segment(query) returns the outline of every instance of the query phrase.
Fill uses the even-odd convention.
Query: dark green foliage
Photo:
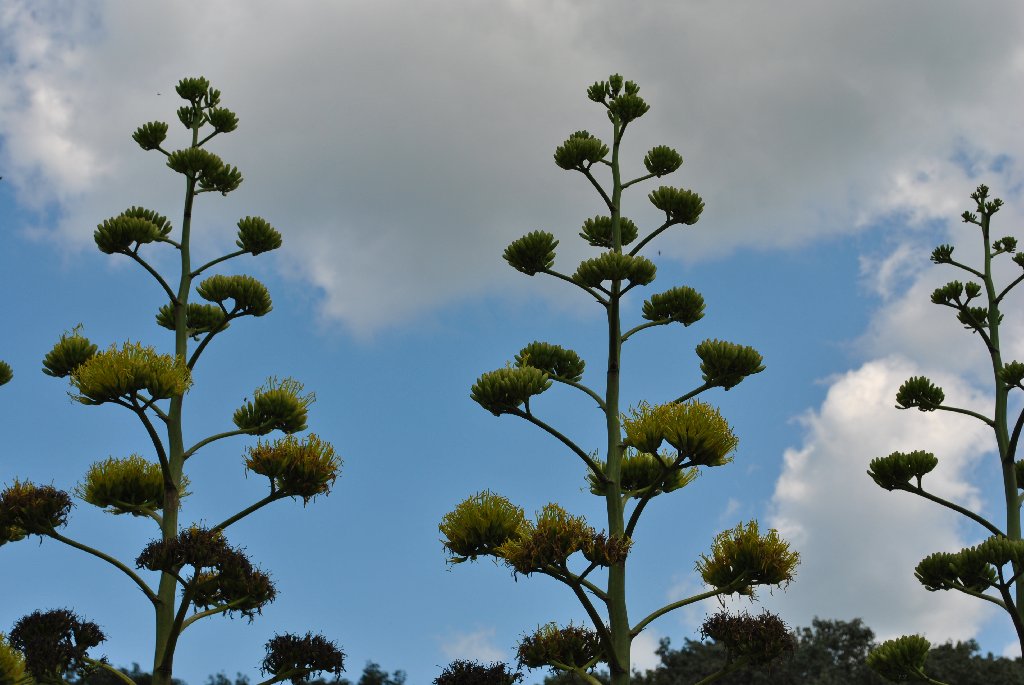
[[[293,685],[298,685],[306,680],[307,675],[323,671],[339,676],[343,671],[344,653],[322,636],[308,633],[303,637],[289,634],[277,635],[266,644],[267,654],[261,665],[261,670],[264,674],[281,675],[293,675],[290,679]]]
[[[512,685],[523,678],[520,672],[513,673],[508,672],[505,663],[495,663],[490,666],[485,666],[472,662],[461,660],[456,660],[449,665],[438,678],[433,681],[433,685]]]
[[[11,381],[13,377],[13,372],[9,364],[3,361],[0,361],[0,385],[3,385]]]
[[[60,683],[62,675],[68,671],[85,674],[91,670],[87,652],[105,640],[105,636],[95,623],[83,621],[70,610],[62,609],[43,612],[37,611],[23,617],[16,622],[10,634],[10,645],[24,655],[26,670],[39,683]]]
[[[795,642],[794,651],[776,660],[766,669],[740,669],[715,680],[715,685],[889,685],[889,681],[869,669],[864,663],[868,652],[876,646],[873,631],[857,619],[848,622],[816,619],[812,628],[802,628],[791,632]],[[927,655],[924,669],[933,679],[955,685],[1024,685],[1024,664],[1021,660],[979,655],[977,641],[971,640],[954,645],[950,642],[932,648]],[[683,648],[671,650],[669,638],[663,638],[657,651],[661,661],[657,667],[642,674],[634,672],[632,685],[692,685],[726,664],[726,645],[713,641],[707,643],[685,639]],[[545,677],[542,685],[583,685],[583,680],[571,674],[559,673]],[[601,671],[594,674],[603,683],[609,683],[607,671]]]

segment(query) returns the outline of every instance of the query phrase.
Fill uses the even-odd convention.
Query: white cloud
[[[660,245],[664,255],[690,262],[726,255],[737,248],[777,249],[863,229],[882,216],[905,211],[917,222],[948,213],[975,172],[1024,142],[1024,132],[1004,123],[1023,103],[1020,89],[1006,88],[1024,69],[1017,38],[1024,7],[998,2],[982,15],[965,5],[867,2],[835,7],[804,1],[784,12],[756,2],[701,7],[661,1],[635,7],[521,0],[486,4],[450,0],[426,6],[387,2],[310,5],[301,13],[277,3],[225,3],[203,8],[204,22],[190,22],[191,4],[140,6],[111,2],[98,9],[34,2],[6,2],[0,32],[12,60],[0,73],[0,129],[12,184],[26,203],[60,202],[58,232],[68,251],[88,247],[94,225],[131,204],[144,204],[175,218],[180,212],[179,186],[156,153],[142,154],[128,136],[141,123],[158,118],[172,123],[173,146],[182,144],[172,84],[185,75],[206,74],[242,120],[238,132],[213,140],[211,148],[245,173],[243,188],[228,198],[204,196],[197,212],[196,240],[207,249],[232,246],[236,218],[249,214],[265,215],[286,237],[277,268],[323,293],[322,316],[361,335],[427,315],[452,302],[502,291],[513,281],[521,297],[540,292],[561,307],[568,290],[527,285],[499,259],[505,244],[530,230],[549,229],[562,239],[557,266],[567,271],[587,252],[575,237],[583,220],[602,211],[600,200],[584,177],[555,168],[551,152],[571,131],[585,128],[606,139],[610,133],[601,106],[586,99],[585,87],[615,71],[638,83],[653,109],[629,128],[623,149],[624,174],[639,175],[643,153],[657,143],[676,147],[688,162],[680,172],[659,182],[697,189],[708,207],[698,228],[673,230]],[[643,197],[654,186],[627,190],[624,212],[646,229],[661,221]],[[987,174],[1013,188],[1022,176],[1012,161]],[[276,41],[251,40],[272,26]],[[951,34],[971,51],[949,50]]]
[[[466,633],[459,632],[448,636],[441,644],[441,649],[447,659],[454,660],[478,661],[486,664],[504,660],[505,652],[492,644],[492,640],[495,633],[495,628],[483,628],[472,632]]]
[[[947,373],[926,369],[895,356],[870,362],[835,379],[820,410],[799,418],[806,432],[802,448],[786,450],[784,470],[777,482],[770,521],[801,555],[802,562],[784,600],[765,597],[764,604],[785,606],[786,618],[808,626],[813,616],[860,617],[876,631],[879,641],[912,632],[924,632],[933,642],[971,638],[995,612],[988,604],[956,593],[929,594],[914,578],[913,569],[929,553],[958,550],[986,538],[988,533],[972,522],[965,528],[960,516],[909,493],[883,491],[865,474],[870,460],[897,451],[927,450],[937,455],[939,466],[923,480],[926,490],[981,514],[1000,528],[1005,526],[1000,500],[983,495],[967,478],[979,459],[993,459],[994,438],[989,428],[971,417],[943,412],[896,411],[893,407],[896,391],[909,376],[925,374],[945,390],[948,403],[983,413],[989,409],[989,397]]]
[[[642,673],[656,668],[661,662],[660,657],[655,653],[659,646],[659,636],[648,627],[633,639],[631,646],[631,669]]]

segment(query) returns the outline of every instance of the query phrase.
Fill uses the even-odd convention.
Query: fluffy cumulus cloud
[[[897,355],[869,362],[833,379],[822,407],[799,418],[805,435],[801,446],[787,449],[772,501],[772,514],[765,519],[802,556],[795,580],[786,590],[758,591],[759,605],[780,615],[791,626],[810,626],[814,617],[850,619],[860,617],[874,630],[879,641],[910,633],[923,633],[934,642],[974,638],[984,623],[998,613],[988,604],[960,594],[944,593],[939,598],[922,588],[912,571],[925,556],[938,551],[957,551],[982,540],[988,533],[976,525],[961,525],[961,516],[917,496],[880,489],[866,473],[870,460],[897,451],[927,450],[937,455],[940,464],[923,480],[926,491],[978,512],[999,526],[1004,517],[1000,500],[985,496],[968,478],[981,459],[994,459],[992,431],[972,417],[944,412],[897,411],[893,407],[897,389],[908,377],[925,373],[944,390],[950,403],[982,413],[991,409],[988,396],[952,375],[928,370]],[[715,599],[685,608],[680,620],[691,629],[717,607]],[[670,601],[703,591],[692,579],[683,579],[669,591]],[[724,603],[732,611],[751,609],[748,600],[731,599]]]
[[[637,82],[653,109],[629,128],[623,150],[624,174],[639,175],[647,148],[670,144],[688,160],[682,170],[659,183],[695,188],[706,198],[709,230],[664,240],[664,254],[688,261],[726,255],[737,248],[777,249],[864,228],[889,213],[943,211],[971,175],[987,170],[1010,185],[1020,182],[1020,167],[997,151],[1020,149],[1022,131],[1005,125],[1004,113],[1020,110],[1021,89],[1011,87],[1024,67],[1018,40],[1024,8],[1014,3],[993,3],[984,14],[959,2],[857,3],[838,7],[800,1],[784,12],[762,3],[645,3],[643,7],[509,0],[482,5],[461,0],[412,5],[393,1],[293,7],[268,2],[142,6],[114,2],[86,7],[9,1],[0,16],[5,65],[0,72],[0,133],[11,180],[26,203],[60,203],[59,233],[69,251],[86,246],[95,223],[133,203],[147,204],[175,217],[181,189],[154,153],[142,154],[127,135],[148,119],[170,120],[179,146],[172,84],[183,76],[206,74],[241,119],[240,129],[211,146],[247,176],[241,190],[226,199],[205,197],[197,214],[197,241],[211,250],[232,245],[234,220],[248,213],[263,214],[286,235],[276,268],[320,297],[322,318],[362,335],[420,317],[450,303],[501,290],[515,275],[499,261],[504,244],[530,230],[547,229],[563,239],[558,263],[567,271],[585,253],[574,236],[583,220],[605,209],[584,177],[557,169],[550,155],[572,130],[587,129],[611,142],[603,107],[586,99],[586,86],[616,71]],[[623,212],[647,228],[661,221],[643,197],[646,186],[627,190]]]
[[[450,660],[462,660],[475,661],[487,664],[505,660],[507,656],[505,651],[495,646],[493,642],[495,632],[493,628],[482,628],[471,632],[461,632],[452,634],[442,641],[441,646],[442,653]]]

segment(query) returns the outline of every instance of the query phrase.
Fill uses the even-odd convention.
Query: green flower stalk
[[[514,364],[482,374],[471,389],[471,398],[491,414],[518,416],[547,432],[583,461],[590,492],[605,499],[606,524],[601,532],[555,503],[546,504],[531,522],[522,509],[504,497],[487,490],[464,500],[439,525],[450,564],[471,561],[482,555],[500,559],[518,575],[544,574],[568,586],[586,610],[591,627],[545,625],[519,643],[519,665],[566,671],[592,685],[599,682],[591,672],[598,663],[608,664],[612,685],[629,685],[631,643],[650,622],[673,610],[716,595],[752,595],[754,586],[790,583],[800,557],[773,530],[761,536],[755,521],[721,533],[697,568],[712,590],[662,607],[638,621],[630,622],[625,593],[626,570],[640,513],[654,497],[684,488],[697,477],[700,468],[729,464],[739,440],[716,408],[693,398],[714,386],[729,390],[750,375],[764,371],[761,355],[753,348],[710,339],[695,345],[704,383],[674,400],[638,403],[627,415],[619,414],[623,343],[644,329],[676,323],[688,327],[704,317],[704,299],[695,289],[682,285],[652,296],[642,304],[643,323],[623,332],[620,301],[627,292],[655,281],[657,266],[639,252],[671,226],[696,224],[705,206],[694,191],[663,186],[648,195],[650,202],[664,213],[664,223],[642,238],[636,223],[622,216],[622,190],[641,181],[670,174],[682,165],[681,155],[666,146],[653,147],[642,160],[649,174],[622,183],[620,171],[620,147],[626,127],[649,110],[634,83],[615,75],[588,88],[588,98],[604,106],[614,131],[611,147],[587,131],[575,131],[553,154],[558,167],[583,174],[601,196],[607,213],[585,220],[579,237],[602,251],[567,273],[555,271],[557,241],[551,233],[536,230],[512,242],[502,255],[511,267],[529,276],[544,274],[577,286],[606,310],[608,351],[603,395],[584,384],[585,363],[575,351],[537,340],[520,349]],[[541,397],[557,383],[590,396],[602,414],[607,448],[603,459],[584,451],[573,440],[543,421],[535,411]],[[715,623],[718,635],[742,657],[726,668],[765,664],[787,648],[781,621],[769,615],[769,619]],[[504,670],[491,678],[483,667],[456,669],[469,683],[508,683]],[[591,172],[596,163],[610,167],[612,180],[609,192]],[[607,586],[601,588],[587,577],[597,567],[608,568]],[[587,564],[583,570],[571,570],[579,552]],[[709,675],[707,683],[728,671]]]
[[[913,376],[902,384],[896,395],[897,409],[917,408],[921,412],[946,411],[968,415],[985,423],[993,430],[1001,467],[1006,518],[1005,530],[976,513],[927,491],[922,479],[938,465],[938,457],[926,451],[898,452],[871,460],[867,474],[881,487],[889,491],[904,490],[958,512],[983,527],[991,536],[979,545],[953,553],[942,552],[929,555],[916,566],[915,576],[928,591],[953,590],[994,603],[1007,612],[1024,649],[1024,583],[1024,542],[1021,537],[1020,509],[1024,499],[1024,461],[1014,461],[1024,421],[1024,409],[1011,427],[1008,418],[1008,395],[1013,389],[1024,390],[1024,362],[1003,362],[1000,336],[1003,313],[1000,306],[1011,289],[1024,280],[1024,273],[999,290],[993,280],[992,261],[1001,254],[1010,255],[1016,265],[1024,268],[1024,253],[1016,253],[1016,239],[1008,236],[991,241],[991,219],[1004,203],[998,198],[989,199],[989,188],[981,184],[971,196],[978,213],[964,212],[961,219],[980,228],[984,257],[983,269],[977,269],[954,260],[952,245],[941,245],[933,250],[930,260],[937,264],[949,264],[969,273],[982,282],[962,282],[953,280],[931,294],[931,302],[955,310],[958,321],[968,330],[978,335],[989,353],[994,379],[995,407],[992,417],[947,404],[944,391],[925,376]],[[906,636],[885,643],[869,655],[867,664],[894,683],[913,679],[936,683],[923,672],[925,655],[929,648],[929,642],[918,636]],[[971,306],[970,302],[981,297],[986,306]]]
[[[280,499],[301,498],[304,502],[329,492],[342,464],[331,445],[312,434],[300,441],[294,434],[306,430],[309,406],[316,398],[294,379],[269,378],[229,417],[235,425],[190,446],[184,442],[183,411],[186,395],[193,391],[193,373],[203,351],[239,317],[265,317],[273,308],[268,288],[251,276],[206,274],[217,263],[245,255],[258,255],[282,247],[281,234],[262,217],[246,216],[238,221],[237,250],[201,265],[193,265],[190,244],[196,199],[205,192],[226,195],[241,186],[242,173],[202,147],[214,137],[237,129],[238,117],[220,105],[220,93],[204,78],[185,78],[175,88],[186,104],[176,112],[192,139],[185,149],[165,150],[169,124],[153,121],[138,128],[132,137],[143,150],[164,154],[168,168],[185,177],[184,208],[180,236],[167,218],[151,210],[134,206],[98,225],[93,236],[101,253],[122,255],[138,263],[153,278],[166,299],[156,312],[156,324],[173,333],[172,352],[164,353],[135,341],[101,351],[81,333],[81,324],[63,335],[43,360],[43,373],[70,381],[72,398],[85,405],[116,404],[136,414],[151,441],[144,453],[94,462],[74,492],[83,501],[112,513],[149,517],[159,532],[135,560],[135,567],[63,534],[73,504],[69,494],[53,486],[15,480],[0,492],[0,546],[34,536],[51,538],[106,561],[123,574],[141,591],[154,609],[153,685],[170,685],[179,637],[193,623],[211,616],[239,614],[252,620],[277,594],[271,578],[228,542],[224,533],[233,523]],[[285,434],[284,439],[250,448],[243,467],[269,478],[269,494],[210,529],[182,522],[182,503],[189,481],[184,467],[205,445],[234,436],[263,436],[277,430]],[[61,682],[64,673],[102,667],[85,652],[105,638],[97,627],[65,611],[25,616],[10,633],[10,644],[0,639],[0,682],[22,682],[26,673],[39,682]],[[341,674],[343,654],[322,636],[285,634],[269,641],[262,669],[270,676],[262,685],[287,680],[297,683],[320,671]],[[181,267],[176,282],[163,278],[140,253],[160,245],[178,250]],[[153,588],[136,570],[158,573],[160,583]],[[11,367],[0,361],[0,385],[12,379]],[[188,302],[193,291],[207,303]],[[130,685],[130,677],[114,672]]]

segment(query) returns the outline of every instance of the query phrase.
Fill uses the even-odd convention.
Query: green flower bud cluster
[[[182,78],[175,88],[178,95],[183,99],[197,104],[205,97],[208,105],[215,105],[219,103],[219,91],[212,89],[208,80],[203,77]]]
[[[26,534],[47,535],[67,523],[67,517],[73,505],[70,497],[67,493],[52,486],[38,486],[28,481],[24,482],[15,479],[12,485],[0,492],[0,545],[22,539]]]
[[[954,280],[941,287],[934,290],[931,296],[931,301],[936,304],[951,306],[962,306],[971,300],[979,296],[981,288],[977,283],[969,282],[966,286],[968,297],[966,301],[962,303],[958,300],[964,292],[965,286],[961,282]]]
[[[307,682],[312,674],[319,672],[327,672],[339,677],[344,670],[344,653],[333,643],[327,640],[321,635],[315,635],[308,632],[304,637],[290,634],[276,635],[266,645],[267,654],[262,663],[261,670],[265,675],[276,675],[291,674],[289,680],[295,685]]]
[[[930,260],[937,264],[951,263],[954,247],[948,244],[944,244],[935,248],[933,251]]]
[[[186,310],[186,331],[190,338],[202,333],[213,332],[220,332],[229,327],[228,316],[221,307],[205,304],[188,303]],[[173,304],[169,303],[161,306],[156,317],[156,323],[160,326],[169,330],[175,330],[175,316]]]
[[[622,455],[619,480],[622,494],[627,494],[636,499],[655,496],[682,488],[694,480],[699,474],[699,470],[695,467],[687,469],[672,466],[675,461],[671,456],[642,452],[628,452]],[[588,470],[587,477],[590,490],[595,495],[606,496],[609,486],[601,481],[592,471]],[[606,462],[597,460],[596,464],[602,475],[606,474]],[[654,432],[662,429],[652,426],[647,426]]]
[[[904,453],[896,451],[886,457],[876,458],[871,461],[867,473],[881,487],[890,491],[894,489],[905,489],[911,478],[917,478],[917,487],[920,488],[923,476],[933,470],[938,462],[937,458],[931,453],[923,451],[915,451],[908,453]]]
[[[454,557],[449,559],[450,563],[461,563],[467,560],[476,560],[477,555],[490,555],[508,540],[521,534],[527,525],[523,509],[514,505],[506,498],[486,490],[465,500],[443,517],[439,529],[446,539],[442,541],[444,546]]]
[[[548,374],[541,370],[530,366],[523,367],[505,368],[482,374],[471,388],[471,398],[496,416],[513,410],[528,401],[530,397],[542,393],[551,386]]]
[[[75,495],[98,508],[109,508],[110,512],[116,514],[130,513],[137,516],[146,514],[146,510],[163,510],[166,486],[161,465],[148,461],[136,453],[122,459],[111,458],[91,465],[83,482],[76,487]],[[180,498],[189,495],[184,490],[188,483],[187,477],[182,476]]]
[[[0,361],[0,385],[3,385],[11,381],[13,377],[13,373],[12,369],[9,364],[3,361]]]
[[[24,669],[37,683],[62,683],[69,672],[82,676],[90,674],[92,670],[88,650],[102,643],[106,638],[100,628],[94,623],[83,620],[66,608],[44,612],[36,611],[16,621],[10,635],[10,645],[24,655]]]
[[[733,592],[751,597],[754,585],[776,585],[793,580],[795,567],[799,562],[799,553],[789,551],[788,543],[779,538],[777,531],[772,528],[765,537],[759,536],[757,521],[750,521],[745,529],[741,522],[735,529],[723,532],[716,537],[712,547],[712,557],[701,555],[701,560],[697,564],[697,569],[706,583],[716,588],[724,588],[738,581],[744,584]]]
[[[608,119],[614,123],[618,121],[625,125],[637,119],[650,110],[650,106],[639,96],[634,93],[628,93],[614,98],[608,105]]]
[[[705,303],[703,298],[695,289],[685,286],[672,288],[664,293],[652,295],[650,300],[644,302],[642,312],[643,318],[652,321],[678,321],[688,326],[704,317]]]
[[[236,245],[254,256],[269,251],[280,248],[282,244],[281,234],[265,220],[259,217],[246,217],[238,221],[238,238]]]
[[[121,253],[125,254],[138,250],[140,245],[163,240],[173,228],[167,218],[150,210],[133,206],[116,217],[103,221],[94,232],[94,240],[101,251],[107,254]]]
[[[81,328],[81,324],[75,327],[70,335],[66,333],[62,334],[61,339],[44,358],[42,373],[55,377],[65,377],[71,375],[76,369],[95,355],[98,348],[86,338],[78,333]]]
[[[910,635],[886,641],[868,654],[865,660],[866,665],[883,677],[894,682],[919,681],[928,681],[927,677],[923,671],[927,653],[930,647],[930,642],[922,636]]]
[[[679,168],[683,162],[682,157],[673,149],[666,146],[656,146],[649,151],[644,159],[644,164],[649,173],[654,174],[659,177],[673,172]]]
[[[561,346],[535,341],[523,348],[515,357],[516,367],[530,367],[538,369],[553,377],[578,382],[582,379],[585,363],[575,351],[563,348]]]
[[[723,387],[727,391],[739,383],[746,377],[763,371],[766,367],[762,365],[763,357],[753,348],[715,339],[702,341],[695,349],[702,362],[700,366],[704,382]]]
[[[573,626],[571,622],[566,628],[560,628],[553,622],[540,627],[531,635],[523,637],[518,648],[518,664],[530,668],[537,668],[559,664],[566,667],[579,668],[589,665],[604,652],[597,632],[582,626]]]
[[[230,314],[235,315],[263,316],[272,310],[271,298],[265,286],[255,278],[245,275],[214,275],[204,280],[197,289],[197,294],[209,301],[218,303],[223,308],[225,299],[233,299],[236,303]]]
[[[243,179],[238,169],[224,163],[219,156],[199,147],[190,147],[170,153],[167,160],[167,166],[173,170],[199,182],[200,187],[204,190],[218,191],[225,195],[239,187]]]
[[[550,566],[560,566],[573,554],[592,544],[595,532],[582,517],[571,516],[557,504],[549,503],[538,513],[536,524],[527,521],[519,530],[517,535],[509,538],[495,550],[495,554],[503,558],[505,562],[519,573],[526,575],[543,570]]]
[[[133,139],[142,149],[147,151],[159,148],[166,138],[168,128],[168,124],[157,121],[153,121],[140,126],[133,135]]]
[[[738,440],[728,423],[714,407],[698,400],[683,403],[671,403],[653,406],[644,401],[631,411],[631,417],[622,416],[622,423],[626,438],[623,443],[627,447],[632,447],[642,453],[655,455],[663,442],[667,442],[689,461],[689,465],[718,466],[731,462],[726,456],[738,446]],[[650,467],[638,462],[636,466],[638,478]],[[673,486],[679,483],[679,477],[672,477],[666,486]]]
[[[971,329],[980,330],[988,327],[988,322],[989,310],[985,307],[966,307],[959,311],[957,317],[958,321],[964,325],[967,330]],[[997,318],[997,323],[1001,323],[1004,317],[1000,313]]]
[[[933,384],[927,377],[917,376],[909,379],[902,384],[898,390],[896,400],[898,409],[905,409],[916,407],[921,411],[934,411],[944,402],[944,393],[941,388]]]
[[[710,638],[725,646],[728,662],[743,657],[752,665],[760,665],[767,664],[787,651],[791,653],[795,651],[796,641],[785,624],[778,616],[765,611],[758,618],[750,617],[745,611],[743,615],[731,616],[723,611],[706,619],[701,628],[701,633],[704,638]]]
[[[648,197],[652,204],[657,208],[665,212],[668,221],[673,224],[678,223],[689,225],[696,223],[704,208],[704,204],[700,196],[692,191],[663,186],[651,192]]]
[[[628,280],[631,285],[647,285],[654,280],[656,272],[656,266],[647,258],[640,256],[633,256],[619,252],[609,251],[595,258],[585,260],[580,264],[572,278],[576,283],[591,287],[599,287],[603,281],[615,281]]]
[[[999,370],[998,375],[999,379],[1009,388],[1015,387],[1023,389],[1022,381],[1024,381],[1024,363],[1017,361],[1012,361],[1003,365],[1002,369]]]
[[[305,503],[319,494],[329,494],[330,489],[337,477],[341,462],[330,443],[321,440],[312,432],[302,443],[293,434],[272,443],[265,444],[259,441],[255,447],[248,448],[249,455],[245,463],[247,469],[270,478],[272,490],[292,496],[302,497]]]
[[[1024,541],[1014,540],[999,536],[991,536],[977,546],[966,548],[957,553],[935,553],[922,560],[915,569],[915,576],[929,591],[946,590],[962,587],[981,593],[998,582],[997,569],[1001,569],[1008,563],[1021,564],[1024,560]]]
[[[609,150],[599,139],[591,135],[588,131],[582,130],[574,133],[561,145],[555,151],[554,158],[557,165],[561,168],[567,170],[578,170],[583,171],[602,159],[608,154]],[[582,166],[584,162],[588,163],[586,167]]]
[[[1004,253],[1015,253],[1017,242],[1015,238],[1011,236],[1005,236],[993,242],[992,247],[993,251],[993,255]]]
[[[286,379],[278,384],[276,377],[272,377],[265,385],[255,390],[252,401],[247,401],[244,406],[234,412],[233,421],[238,428],[249,431],[256,435],[264,435],[274,430],[279,430],[288,434],[305,431],[309,405],[316,399],[313,392],[302,398],[297,394],[302,391],[303,385],[296,380]]]
[[[534,231],[512,242],[505,250],[503,256],[506,261],[517,270],[531,276],[550,268],[554,265],[555,254],[554,250],[559,241],[555,240],[551,233],[540,231]]]
[[[100,404],[126,397],[135,397],[139,391],[146,390],[152,399],[165,399],[185,393],[192,385],[191,373],[183,358],[157,354],[152,347],[144,347],[139,343],[125,342],[120,351],[113,345],[106,351],[93,355],[71,373],[71,383],[82,393],[74,398],[84,404]]]
[[[591,246],[612,249],[614,242],[612,222],[612,217],[599,215],[585,221],[582,227],[582,232],[578,234],[587,241]],[[638,229],[635,223],[625,217],[620,217],[619,227],[620,231],[620,246],[626,246],[633,242],[638,236]]]
[[[617,97],[622,89],[623,85],[623,77],[618,74],[614,74],[605,82],[598,81],[588,88],[588,98],[596,102],[604,102],[606,97]],[[625,81],[625,88],[626,94],[635,94],[639,91],[638,85],[631,81]]]

